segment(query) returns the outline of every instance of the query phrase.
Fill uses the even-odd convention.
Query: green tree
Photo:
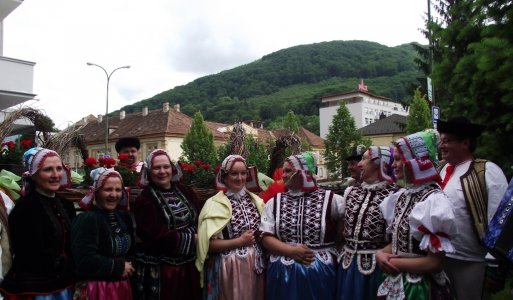
[[[357,131],[354,119],[350,114],[349,111],[345,105],[341,105],[337,111],[337,113],[334,117],[325,141],[326,150],[324,154],[328,170],[329,170],[333,178],[338,178],[347,176],[347,161],[344,159],[350,155],[352,146],[359,144],[362,142],[361,134]]]
[[[409,115],[407,119],[406,130],[407,134],[414,133],[432,127],[431,119],[431,115],[428,103],[424,95],[422,95],[419,88],[417,88],[414,93],[413,100],[410,106],[409,111]]]
[[[184,161],[191,163],[198,161],[200,161],[205,164],[214,165],[217,163],[217,153],[214,145],[212,133],[205,123],[201,112],[196,112],[193,118],[191,126],[188,132],[182,142],[181,147],[183,151],[182,156]]]
[[[513,37],[511,33],[513,29],[513,5],[508,1],[482,0],[478,1],[464,0],[459,1],[449,0],[436,0],[435,7],[441,18],[435,22],[428,24],[432,30],[432,38],[434,46],[433,80],[435,87],[437,105],[441,106],[442,114],[446,119],[461,114],[474,122],[486,125],[487,129],[479,140],[476,154],[496,162],[510,177],[512,173],[513,157],[509,154],[513,147],[513,139],[507,137],[513,136],[513,73]]]
[[[300,126],[299,118],[297,117],[293,111],[289,111],[285,117],[282,124],[283,128],[288,130],[293,133],[298,133]]]

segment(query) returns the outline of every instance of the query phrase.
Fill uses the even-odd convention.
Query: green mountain
[[[288,48],[269,54],[254,62],[215,74],[199,78],[185,85],[176,87],[144,100],[121,108],[129,113],[139,111],[145,106],[151,109],[161,108],[163,102],[170,102],[170,105],[180,104],[182,112],[192,116],[199,109],[206,120],[229,123],[239,120],[254,120],[263,121],[267,126],[274,127],[291,109],[299,118],[302,126],[318,134],[319,130],[318,110],[321,96],[352,91],[356,89],[358,83],[363,79],[371,92],[407,104],[411,101],[414,89],[420,85],[418,78],[423,77],[414,61],[418,54],[410,43],[390,48],[374,42],[362,41],[331,41]]]

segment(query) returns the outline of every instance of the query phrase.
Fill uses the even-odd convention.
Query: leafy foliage
[[[513,69],[513,34],[513,7],[509,1],[482,0],[478,1],[464,0],[436,0],[434,5],[441,18],[429,24],[432,31],[434,58],[433,74],[437,103],[442,109],[442,115],[446,118],[462,115],[477,123],[485,124],[488,128],[479,140],[476,155],[495,161],[511,177],[513,161],[510,151],[513,147],[513,132]]]
[[[350,114],[348,108],[344,105],[342,105],[338,108],[337,113],[334,117],[325,141],[326,150],[325,151],[325,158],[327,167],[333,177],[336,178],[347,176],[347,161],[344,159],[350,155],[353,145],[361,144],[362,142],[361,134],[357,131],[354,119]]]
[[[257,140],[251,135],[246,135],[244,142],[244,146],[248,151],[248,157],[246,158],[246,162],[248,166],[256,166],[258,171],[265,174],[268,170],[269,166],[269,152],[265,145]],[[229,143],[221,145],[217,150],[219,155],[219,162],[222,162],[228,155],[232,154]]]
[[[432,128],[431,117],[431,113],[426,98],[421,94],[420,89],[416,89],[414,94],[413,99],[409,109],[409,114],[407,119],[406,130],[407,134],[410,134],[421,131],[428,128]]]
[[[320,96],[354,90],[360,79],[364,78],[370,88],[370,92],[409,104],[412,93],[418,84],[417,79],[421,74],[417,69],[414,61],[417,57],[414,47],[408,44],[392,47],[387,47],[376,43],[363,41],[333,41],[288,48],[269,54],[254,62],[229,70],[197,79],[190,83],[163,92],[153,97],[122,108],[128,113],[141,110],[145,105],[151,109],[160,108],[163,102],[171,100],[181,105],[182,112],[192,115],[201,109],[205,119],[218,122],[231,123],[242,120],[258,120],[268,124],[292,111],[299,119],[300,125],[319,135],[319,122],[315,119],[318,115]]]
[[[189,132],[187,133],[182,142],[181,147],[183,151],[181,160],[190,163],[198,161],[202,162],[202,164],[213,165],[217,162],[217,153],[213,141],[213,136],[203,119],[201,112],[197,112],[194,116],[192,122]]]

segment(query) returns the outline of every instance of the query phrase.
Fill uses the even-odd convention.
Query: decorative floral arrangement
[[[9,164],[22,165],[22,157],[24,152],[28,149],[32,147],[33,143],[32,139],[18,139],[16,142],[12,141],[5,142],[1,144],[0,157],[0,164]]]
[[[92,170],[98,167],[113,168],[120,173],[123,179],[124,186],[135,186],[137,181],[138,175],[136,171],[116,164],[116,160],[108,155],[104,157],[100,157],[97,161],[97,159],[93,157],[88,157],[84,162],[84,167],[85,175],[82,184],[89,186],[93,183],[89,175]],[[128,159],[128,155],[121,154],[117,157],[119,161],[123,161]]]
[[[214,168],[210,165],[202,162],[200,160],[196,160],[193,164],[189,164],[182,162],[178,162],[181,168],[183,173],[182,183],[187,186],[199,188],[215,188],[215,176],[219,170],[220,166]]]

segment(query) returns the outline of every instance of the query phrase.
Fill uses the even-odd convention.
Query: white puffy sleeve
[[[331,206],[331,215],[334,220],[337,220],[342,219],[345,209],[345,198],[340,195],[333,193],[335,192],[329,191],[334,194],[333,195]]]
[[[387,226],[386,231],[387,234],[390,234],[391,232],[394,215],[395,206],[397,201],[401,195],[405,190],[401,188],[397,191],[395,193],[391,194],[383,200],[379,206],[380,209],[383,216],[386,221]]]
[[[275,230],[276,221],[275,217],[274,208],[275,207],[274,202],[275,202],[277,197],[281,197],[281,193],[279,193],[273,198],[268,201],[265,206],[261,216],[261,220],[259,228],[260,232],[267,233],[272,235],[276,235]]]
[[[436,253],[441,251],[454,254],[455,250],[449,239],[456,235],[456,227],[454,221],[455,218],[452,205],[445,194],[440,191],[432,193],[423,201],[415,205],[410,214],[410,230],[414,238],[420,241],[420,249]]]
[[[486,162],[485,169],[485,178],[488,197],[488,223],[493,218],[502,198],[506,191],[508,184],[507,180],[503,172],[500,167],[495,164],[491,162]]]

